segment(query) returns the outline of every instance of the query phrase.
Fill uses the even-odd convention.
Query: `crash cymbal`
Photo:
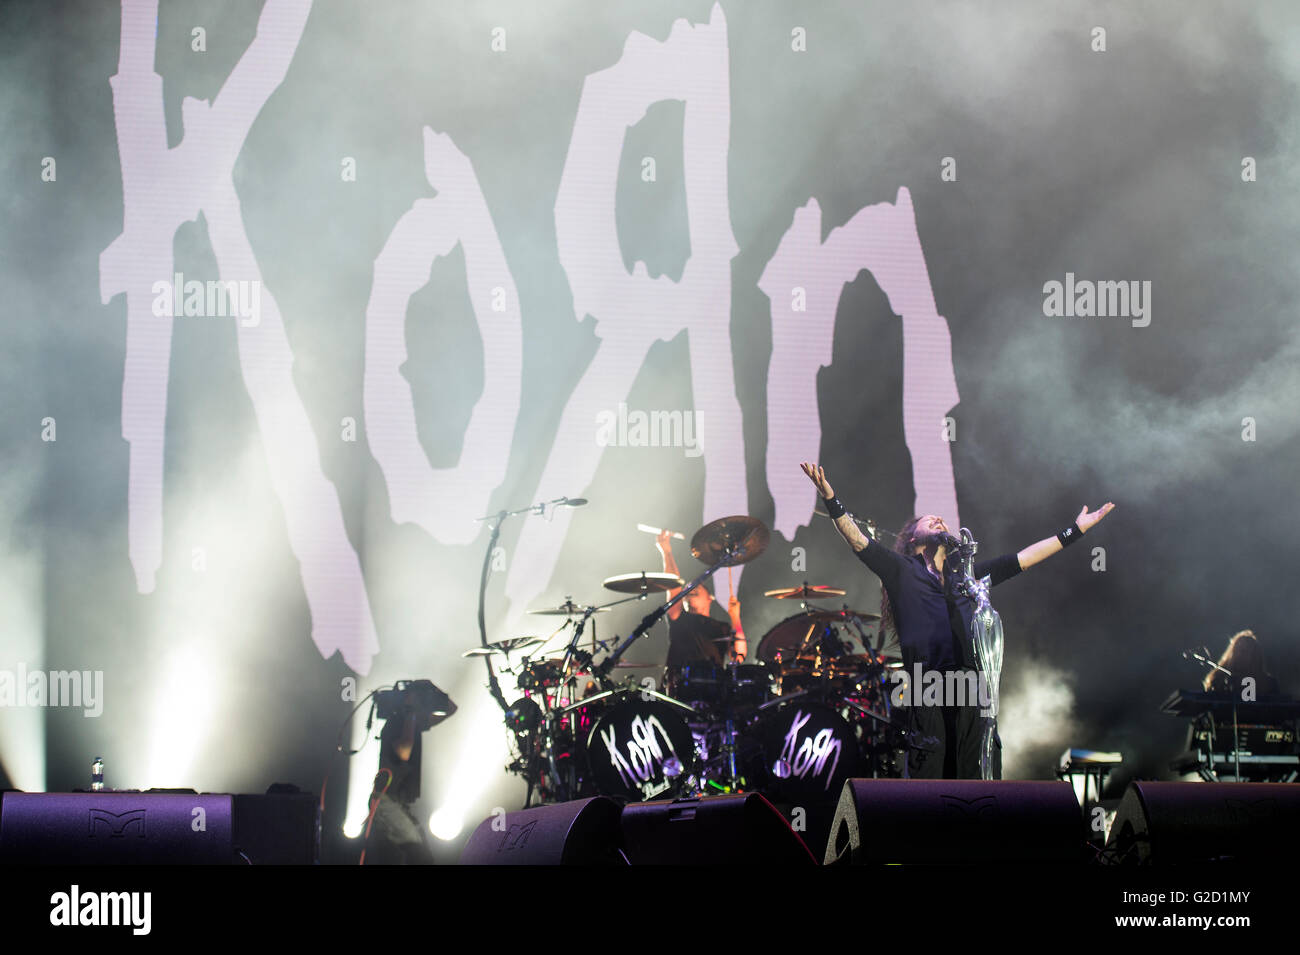
[[[647,572],[643,571],[609,577],[603,581],[603,586],[607,589],[617,592],[631,594],[656,593],[682,587],[684,583],[682,578],[673,574],[658,572]]]
[[[508,654],[525,647],[543,643],[543,638],[532,636],[507,638],[465,651],[462,655],[463,657],[484,656],[496,654]]]
[[[804,600],[843,596],[847,593],[844,590],[824,585],[810,585],[806,584],[795,588],[784,588],[766,591],[763,596],[779,599],[797,599]]]
[[[759,556],[766,548],[769,538],[769,531],[761,522],[754,518],[742,515],[723,518],[711,522],[696,532],[691,541],[692,556],[710,566],[733,566],[745,563]]]
[[[567,600],[558,607],[530,610],[526,612],[532,615],[554,615],[575,616],[583,614],[588,608],[575,604],[571,600]],[[597,608],[595,612],[608,612],[610,608]]]

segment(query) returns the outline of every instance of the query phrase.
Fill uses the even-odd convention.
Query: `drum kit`
[[[643,571],[607,577],[603,588],[626,596],[601,606],[581,606],[568,597],[560,606],[528,611],[534,615],[566,618],[552,636],[508,638],[465,653],[501,658],[498,669],[513,676],[521,696],[506,709],[506,723],[518,755],[507,769],[523,777],[529,786],[525,806],[602,795],[633,801],[748,791],[761,791],[775,802],[802,804],[837,799],[845,780],[853,776],[900,776],[907,737],[889,702],[888,676],[899,655],[870,630],[880,615],[847,609],[825,610],[816,605],[845,596],[843,589],[808,584],[766,592],[765,598],[798,602],[801,609],[764,634],[750,663],[731,659],[730,636],[721,637],[724,663],[695,660],[663,673],[662,690],[651,665],[620,662],[625,651],[691,591],[720,569],[750,562],[763,553],[770,535],[754,517],[735,516],[708,523],[691,538],[691,552],[707,569],[690,583],[675,574]],[[678,592],[647,615],[629,636],[613,649],[596,637],[594,617],[619,604],[671,591]]]

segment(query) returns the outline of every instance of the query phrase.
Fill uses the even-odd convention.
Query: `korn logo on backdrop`
[[[173,277],[172,236],[203,212],[220,277],[258,284],[260,320],[235,322],[240,363],[312,616],[312,640],[325,659],[337,652],[356,673],[368,673],[379,645],[360,563],[347,535],[337,492],[320,468],[318,444],[291,375],[293,359],[275,296],[261,287],[259,267],[246,234],[231,172],[254,120],[286,76],[311,9],[310,0],[266,0],[254,39],[212,103],[187,98],[183,104],[184,138],[167,148],[161,77],[154,72],[158,0],[123,0],[120,63],[111,83],[123,178],[124,228],[100,257],[101,298],[127,294],[127,334],[122,406],[123,435],[129,443],[128,548],[140,593],[152,592],[162,560],[163,466],[172,313],[154,314],[155,284]],[[693,355],[730,355],[731,261],[738,249],[730,224],[727,171],[730,121],[729,52],[725,17],[715,4],[708,25],[677,21],[663,42],[632,32],[616,64],[585,79],[554,209],[559,258],[573,293],[575,320],[596,316],[601,340],[596,356],[568,399],[540,478],[539,496],[553,498],[589,486],[603,450],[589,435],[599,410],[619,406],[652,345],[687,329]],[[414,200],[377,257],[366,319],[364,406],[369,444],[387,482],[394,521],[416,523],[442,543],[468,546],[480,531],[471,521],[504,478],[521,399],[522,317],[511,272],[472,164],[447,135],[424,129],[425,174],[438,196]],[[957,401],[947,322],[937,313],[908,191],[900,188],[896,202],[866,207],[820,242],[820,210],[814,200],[798,211],[758,284],[771,300],[773,350],[768,376],[767,480],[776,504],[775,528],[789,537],[810,518],[814,494],[794,462],[816,459],[820,441],[815,371],[830,363],[834,316],[842,288],[862,269],[870,270],[904,324],[904,433],[913,464],[917,510],[958,520],[949,444],[938,439],[942,418]],[[413,396],[398,371],[406,356],[403,323],[408,300],[426,282],[431,262],[461,243],[468,285],[481,335],[495,344],[458,466],[434,469],[419,445]],[[679,281],[650,277],[641,263],[628,275],[619,251],[615,218],[616,177],[625,133],[656,101],[685,101],[683,145],[691,256]],[[714,517],[748,510],[741,413],[730,363],[691,361],[695,409],[708,424],[703,512]],[[523,607],[547,585],[556,563],[570,516],[561,508],[550,526],[524,525],[505,585],[513,607]]]

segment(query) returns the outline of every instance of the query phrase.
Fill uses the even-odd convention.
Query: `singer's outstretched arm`
[[[1063,547],[1057,537],[1053,536],[1032,544],[1018,552],[1017,557],[1022,570],[1030,567],[1061,551]],[[1111,511],[1115,505],[1110,501],[1095,511],[1089,512],[1085,504],[1075,521],[1081,532],[1086,533]]]
[[[869,540],[859,529],[847,513],[833,520],[837,530],[855,552],[860,552],[868,546]],[[801,468],[814,484],[823,501],[828,501],[835,496],[823,468],[803,461]]]

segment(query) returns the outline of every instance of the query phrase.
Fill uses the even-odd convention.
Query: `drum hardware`
[[[889,714],[881,714],[852,700],[845,700],[845,706],[863,716],[887,727],[892,726],[892,720]]]
[[[784,694],[758,707],[758,712],[762,712],[810,695],[808,691],[799,691],[788,695]]]
[[[493,515],[488,515],[475,520],[488,523],[491,529],[481,568],[477,608],[477,616],[481,645],[485,649],[490,646],[487,637],[485,608],[487,585],[492,559],[503,525],[509,517],[531,513],[546,515],[548,506],[552,511],[559,506],[581,506],[587,503],[586,499],[572,499],[564,497],[537,503],[526,508],[511,510],[504,509]],[[511,707],[507,703],[492,665],[492,654],[482,655],[487,672],[489,692],[505,714]],[[525,806],[531,801],[533,780],[529,779]]]

